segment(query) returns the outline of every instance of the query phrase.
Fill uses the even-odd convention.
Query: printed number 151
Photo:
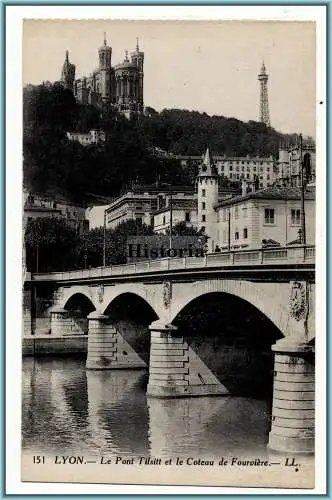
[[[33,457],[33,463],[36,464],[44,464],[45,462],[45,456],[41,456],[38,455],[34,456]]]

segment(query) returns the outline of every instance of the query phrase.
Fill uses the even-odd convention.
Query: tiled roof
[[[175,210],[192,210],[197,209],[197,200],[173,200],[172,203],[172,209]],[[159,213],[165,212],[170,210],[170,206],[167,206],[153,212],[153,216]]]
[[[280,200],[301,200],[301,188],[297,187],[284,187],[270,186],[268,188],[249,193],[243,196],[237,196],[223,201],[218,204],[217,207],[225,206],[247,200],[252,199]],[[305,200],[315,200],[315,187],[307,187],[305,191]]]

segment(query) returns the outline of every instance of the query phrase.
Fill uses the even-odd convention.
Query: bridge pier
[[[315,371],[314,348],[306,343],[295,338],[287,337],[277,342],[272,348],[275,353],[272,423],[268,447],[272,450],[283,453],[314,453],[315,412]]]
[[[50,311],[50,318],[51,316],[50,325],[50,333],[55,336],[62,336],[78,334],[82,333],[75,324],[74,320],[70,316],[69,311],[63,308],[57,307],[53,307]]]
[[[149,380],[147,388],[147,395],[160,398],[215,395],[221,395],[228,394],[228,391],[219,381],[181,337],[175,337],[174,334],[178,328],[173,325],[163,323],[159,321],[155,321],[150,325],[151,335],[151,342],[149,372]]]
[[[86,368],[99,370],[110,369],[118,369],[122,368],[131,369],[138,369],[146,368],[146,364],[130,346],[113,326],[109,322],[109,317],[98,312],[94,311],[88,315],[89,328],[88,331],[88,351],[86,364]]]

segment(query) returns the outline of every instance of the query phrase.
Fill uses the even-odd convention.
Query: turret
[[[103,45],[98,49],[99,61],[99,68],[101,77],[100,88],[102,99],[106,100],[111,97],[111,62],[112,50],[111,46],[107,45],[106,37],[106,33],[104,33],[104,38]]]
[[[140,105],[143,109],[144,97],[144,52],[140,51],[139,42],[139,40],[137,36],[136,43],[136,49],[135,51],[131,53],[131,62],[137,66],[139,72],[138,79],[137,97]]]
[[[203,229],[209,238],[208,243],[209,251],[214,251],[217,231],[217,217],[215,207],[218,202],[218,176],[217,169],[209,149],[207,148],[204,158],[199,168],[199,172],[197,178],[198,210],[198,229]]]
[[[75,78],[75,65],[69,62],[69,54],[68,50],[66,51],[65,60],[62,69],[61,77],[61,81],[64,87],[72,91],[73,91],[73,87]]]

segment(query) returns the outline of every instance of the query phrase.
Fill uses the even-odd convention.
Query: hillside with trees
[[[78,203],[88,203],[88,193],[92,193],[110,198],[117,195],[120,191],[134,182],[153,183],[157,180],[177,185],[194,183],[195,170],[191,168],[183,169],[178,160],[170,158],[159,158],[152,154],[153,148],[158,147],[171,154],[201,155],[208,144],[214,155],[277,155],[279,143],[295,143],[297,135],[284,135],[260,123],[252,121],[245,123],[239,120],[218,116],[210,116],[205,113],[175,109],[158,112],[148,107],[144,116],[139,119],[128,120],[113,109],[106,107],[100,109],[93,106],[84,106],[77,103],[71,91],[56,85],[27,86],[23,93],[23,103],[24,135],[23,139],[24,169],[24,185],[31,192],[65,196],[68,200]],[[68,140],[66,132],[87,132],[92,129],[103,129],[106,134],[106,141],[102,144],[86,146]]]

